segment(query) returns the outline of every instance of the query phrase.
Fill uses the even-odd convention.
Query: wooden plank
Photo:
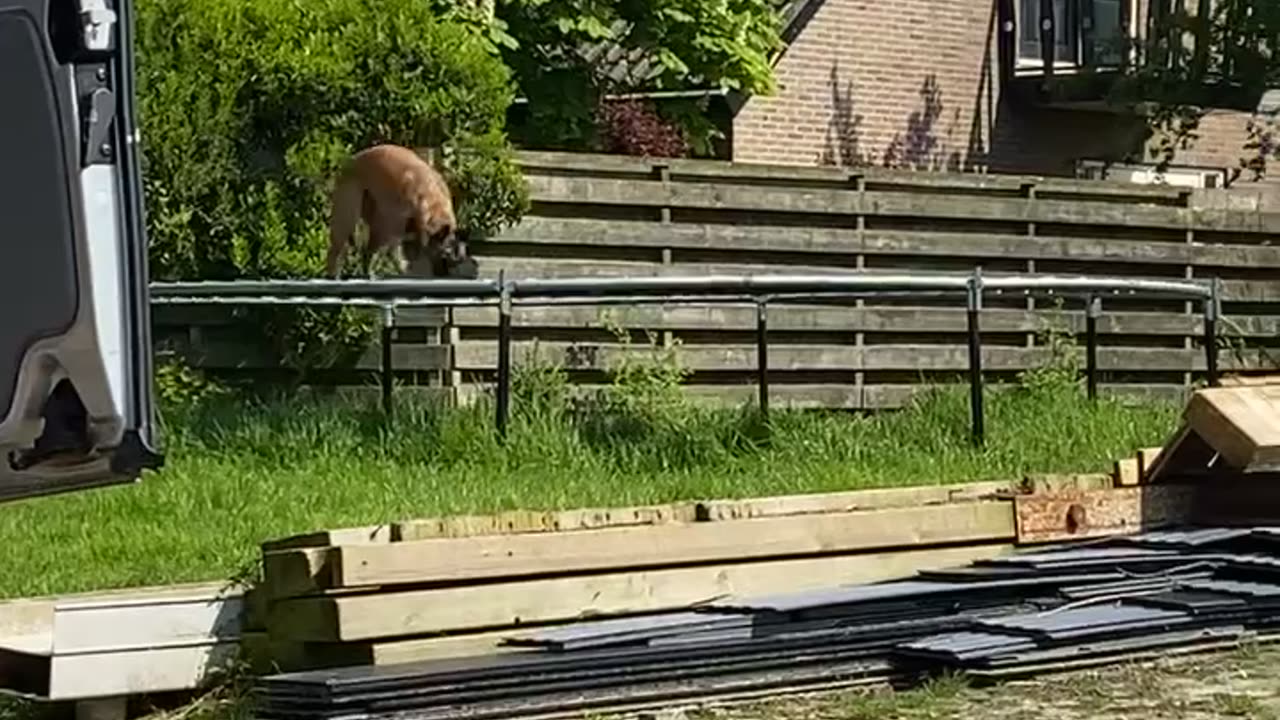
[[[229,370],[234,369],[272,369],[280,367],[273,354],[266,348],[250,343],[208,342],[195,349],[184,343],[174,343],[172,349],[193,365],[201,368]],[[443,345],[392,344],[392,359],[393,367],[400,370],[436,370],[449,367],[450,347]],[[352,359],[316,366],[356,370],[378,370],[381,366],[381,350],[376,342]]]
[[[383,525],[323,530],[298,534],[263,542],[260,546],[262,553],[273,552],[282,550],[369,542],[374,543],[391,542],[393,530],[393,524],[381,524]]]
[[[556,176],[527,176],[530,197],[536,202],[684,208],[707,210],[882,216],[941,219],[1027,222],[1183,229],[1191,225],[1190,210],[1164,206],[1071,200],[1029,200],[1024,198],[984,197],[887,191],[865,191],[787,187],[766,187],[717,184]],[[1241,214],[1231,210],[1195,211],[1197,223],[1216,229],[1257,232],[1256,220],[1236,217]]]
[[[1121,486],[1135,486],[1139,484],[1140,480],[1139,464],[1137,458],[1122,458],[1115,461],[1115,472],[1116,485]]]
[[[964,345],[903,344],[859,346],[770,343],[769,368],[771,372],[832,370],[867,371],[963,371],[969,367],[968,348]],[[627,355],[644,357],[654,352],[650,347],[637,345],[629,347],[614,343],[584,343],[518,341],[511,344],[514,362],[524,362],[535,348],[542,359],[569,370],[608,370]],[[1205,361],[1202,352],[1187,349],[1102,347],[1097,352],[1099,370],[1107,371],[1195,371],[1204,369]],[[757,351],[754,344],[690,344],[681,345],[676,354],[682,366],[693,371],[754,371],[757,366]],[[1042,365],[1049,357],[1047,348],[986,345],[982,352],[984,370],[1019,370]],[[455,350],[455,367],[465,370],[493,370],[497,364],[497,347],[493,341],[463,341]],[[1262,366],[1265,361],[1256,351],[1239,358],[1222,357],[1220,367],[1243,368]]]
[[[626,527],[656,525],[677,522],[691,522],[697,519],[694,504],[674,504],[631,507],[574,509],[558,511],[534,511],[518,510],[489,515],[456,516],[410,520],[394,524],[392,534],[395,541],[410,541],[443,538],[457,538],[584,530],[611,527]]]
[[[183,646],[120,652],[56,655],[51,660],[48,699],[53,701],[162,693],[206,688],[224,679],[234,668],[239,655],[239,645],[235,642],[207,645]]]
[[[1067,491],[1056,494],[1022,495],[1014,497],[1017,531],[1016,537],[1019,544],[1051,542],[1129,533],[1188,522],[1193,505],[1194,487],[1182,485],[1144,485],[1091,491]]]
[[[968,314],[963,308],[855,307],[773,304],[769,306],[769,330],[841,333],[964,333]],[[639,306],[615,309],[613,317],[625,327],[677,331],[754,331],[756,320],[755,308],[739,304],[683,304]],[[1102,335],[1140,334],[1144,335],[1201,336],[1204,324],[1199,317],[1171,313],[1111,312],[1098,319],[1098,332]],[[983,333],[1020,333],[1040,331],[1047,323],[1062,324],[1069,332],[1082,333],[1086,329],[1084,312],[1025,311],[994,308],[982,311]],[[602,309],[597,307],[517,306],[512,315],[513,328],[579,329],[602,328]],[[1245,335],[1267,337],[1280,333],[1280,316],[1231,317]],[[496,327],[497,310],[485,307],[458,308],[455,322],[462,327]]]
[[[1161,447],[1139,449],[1136,456],[1137,464],[1137,471],[1140,482],[1146,482],[1153,467],[1162,450]]]
[[[122,599],[111,601],[61,603],[55,606],[52,623],[52,651],[55,655],[65,653],[108,653],[116,651],[227,642],[238,640],[243,622],[244,602],[242,594],[219,593],[164,599]]]
[[[777,252],[815,254],[814,263],[821,263],[821,256],[846,256],[853,253],[942,257],[1005,258],[1163,264],[1201,264],[1219,267],[1247,267],[1280,265],[1280,248],[1255,245],[1208,245],[1179,242],[1140,242],[1099,238],[1010,235],[925,231],[855,230],[847,228],[728,224],[668,223],[552,217],[528,215],[517,225],[507,229],[484,246],[486,254],[501,255],[505,243],[626,248],[672,248],[726,252]]]
[[[330,561],[316,566],[297,562],[286,566],[292,573],[289,584],[310,582],[313,590],[413,583],[465,581],[555,573],[584,572],[701,562],[845,552],[938,543],[994,541],[1012,534],[1012,513],[1008,502],[996,501],[925,507],[742,520],[731,523],[700,523],[600,529],[575,532],[450,539],[434,539],[378,545],[336,546],[325,553]],[[308,578],[296,577],[299,570],[308,572]],[[283,551],[287,554],[315,551]]]
[[[246,322],[244,308],[220,303],[192,304],[156,304],[152,306],[152,324],[157,327],[180,326],[215,327],[237,326]],[[399,307],[396,312],[396,326],[437,326],[443,323],[445,309],[437,307]],[[380,320],[380,311],[375,308],[359,308],[362,312],[367,313],[370,318]]]
[[[1184,413],[1187,425],[1224,457],[1233,467],[1249,472],[1280,472],[1280,385],[1258,385],[1202,389],[1193,394]]]
[[[1259,376],[1253,376],[1231,375],[1220,378],[1219,383],[1220,386],[1231,387],[1273,385],[1280,385],[1280,374],[1268,374]]]
[[[328,578],[332,576],[334,559],[330,552],[331,547],[303,547],[263,552],[263,582],[260,588],[268,600],[302,595],[317,589],[317,578]]]
[[[465,515],[415,519],[381,526],[325,530],[264,542],[261,547],[264,553],[303,548],[320,548],[325,546],[414,540],[565,531],[661,524],[675,522],[701,522],[763,517],[915,506],[981,499],[1012,490],[1014,482],[981,482],[949,485],[864,489],[830,493],[816,493],[758,498],[712,500],[659,505],[536,511],[522,510],[485,515]]]
[[[1019,488],[1024,494],[1055,494],[1070,491],[1109,489],[1114,486],[1114,479],[1108,474],[1094,473],[1096,474],[1029,474]]]
[[[766,517],[784,517],[820,513],[847,512],[948,504],[989,499],[1013,492],[1015,482],[992,482],[855,490],[843,492],[805,494],[735,500],[715,500],[696,503],[697,519],[701,521],[727,521]]]
[[[873,167],[837,168],[666,158],[645,158],[614,155],[525,150],[518,154],[518,161],[527,175],[550,171],[561,173],[572,172],[584,175],[627,173],[652,176],[658,167],[668,168],[672,177],[711,178],[728,182],[773,181],[779,184],[824,182],[847,185],[851,177],[861,177],[874,184],[897,184],[910,187],[930,187],[971,191],[978,190],[1017,192],[1026,184],[1035,184],[1044,193],[1077,194],[1116,198],[1130,198],[1135,202],[1158,200],[1173,201],[1181,199],[1186,193],[1182,188],[1156,185],[1141,185],[1113,180],[1080,180],[1029,175],[934,172],[926,173]]]
[[[1009,545],[989,540],[988,544],[792,560],[622,572],[599,575],[385,593],[290,599],[273,607],[272,634],[286,639],[317,641],[355,641],[474,629],[523,626],[532,623],[680,608],[734,594],[777,592],[778,588],[803,589],[905,576],[921,569],[953,566],[1008,552]],[[1012,536],[1012,514],[1005,508],[1006,538]]]
[[[207,603],[215,605],[238,600],[247,588],[222,582],[218,583],[189,583],[166,586],[137,587],[6,600],[0,603],[0,647],[24,652],[47,655],[54,651],[55,633],[55,613],[61,608],[64,620],[67,610],[143,606],[177,606]]]

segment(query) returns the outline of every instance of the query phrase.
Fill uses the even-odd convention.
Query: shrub
[[[459,218],[484,235],[517,221],[529,201],[502,127],[514,93],[509,72],[481,32],[466,23],[441,20],[423,0],[144,0],[139,6],[139,98],[153,276],[158,279],[288,278],[319,275],[327,245],[328,193],[337,168],[352,151],[380,142],[446,149],[445,156],[458,159],[445,172],[458,193]],[[351,312],[263,311],[253,327],[297,360],[317,354],[315,342],[363,342],[368,330]]]
[[[686,157],[689,152],[689,147],[679,126],[664,119],[649,102],[635,99],[602,102],[598,111],[598,121],[602,141],[606,152],[653,157]]]

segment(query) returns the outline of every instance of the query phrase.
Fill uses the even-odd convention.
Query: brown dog
[[[411,149],[384,143],[356,152],[342,169],[331,197],[330,240],[326,269],[329,277],[338,278],[349,245],[353,243],[357,220],[363,220],[368,228],[368,239],[361,253],[362,272],[371,277],[372,258],[379,252],[392,253],[400,272],[421,276],[475,276],[476,268],[457,229],[451,194],[447,184],[437,171]]]

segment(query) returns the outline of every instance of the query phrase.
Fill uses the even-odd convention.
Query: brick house
[[[1117,71],[1123,54],[1106,41],[1122,32],[1136,38],[1144,25],[1145,0],[799,0],[791,6],[784,35],[788,45],[776,63],[779,91],[770,97],[729,98],[731,159],[738,161],[801,165],[877,165],[910,168],[1094,176],[1109,163],[1127,163],[1119,170],[1136,181],[1150,180],[1139,118],[1102,107],[1100,90],[1085,88],[1065,97],[1045,90],[1088,67],[1101,76]],[[1231,183],[1245,154],[1247,111],[1214,111],[1202,122],[1197,143],[1179,154],[1167,180],[1187,184],[1217,185]],[[1044,40],[1053,39],[1052,63],[1047,66]],[[1052,27],[1039,25],[1042,11],[1052,11]],[[1237,184],[1257,186],[1245,175]]]
[[[922,169],[980,170],[1072,176],[1098,163],[1134,163],[1151,162],[1138,118],[1101,108],[1101,92],[1077,92],[1075,97],[1046,96],[1046,82],[1092,68],[1103,74],[1118,67],[1121,53],[1105,43],[1108,36],[1140,33],[1145,2],[1132,0],[900,0],[894,3],[872,0],[806,0],[791,6],[786,32],[787,48],[777,61],[778,94],[732,100],[731,159],[758,163],[876,165]],[[1175,160],[1180,176],[1169,181],[1213,184],[1231,180],[1244,153],[1248,112],[1220,109],[1203,120],[1198,141]],[[1043,34],[1037,20],[1051,7],[1053,27]],[[1053,63],[1047,66],[1042,39],[1053,38]]]
[[[750,97],[696,86],[674,91],[650,92],[643,89],[656,70],[653,58],[606,43],[583,49],[583,59],[606,69],[612,81],[660,104],[668,97],[707,97],[707,116],[725,133],[715,155],[740,162],[794,165],[874,165],[909,169],[1104,177],[1280,194],[1280,179],[1273,177],[1259,183],[1239,170],[1257,98],[1231,109],[1216,109],[1203,119],[1193,146],[1180,150],[1170,171],[1162,179],[1154,173],[1155,162],[1139,116],[1104,104],[1105,81],[1121,72],[1127,53],[1116,49],[1116,39],[1143,37],[1148,13],[1199,4],[1178,0],[791,0],[784,5],[783,51],[774,63],[778,89],[773,95]],[[512,118],[524,117],[526,99],[519,99]]]

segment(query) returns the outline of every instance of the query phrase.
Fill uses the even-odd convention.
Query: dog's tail
[[[331,211],[329,225],[330,243],[326,265],[326,273],[336,279],[345,260],[347,250],[352,242],[357,222],[360,215],[364,196],[364,187],[355,174],[347,168],[339,176],[331,197]]]

